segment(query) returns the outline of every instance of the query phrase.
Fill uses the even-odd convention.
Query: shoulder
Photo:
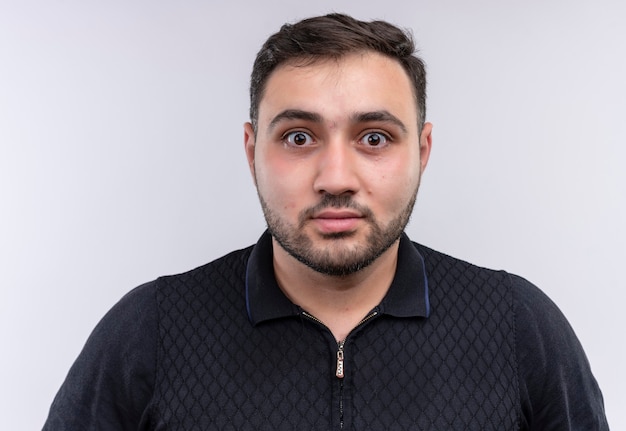
[[[512,294],[511,289],[512,283],[510,275],[504,271],[485,268],[432,249],[420,244],[413,243],[423,259],[428,280],[428,290],[434,301],[438,296],[443,300],[455,301],[459,300],[476,301],[482,302],[484,307],[499,306],[504,317],[508,314],[512,306]]]
[[[517,363],[522,419],[528,429],[554,430],[565,429],[608,429],[605,416],[602,396],[584,351],[573,329],[560,309],[546,294],[533,284],[516,275],[510,275],[514,300],[517,355]]]
[[[249,248],[230,253],[196,269],[181,274],[162,277],[139,286],[127,293],[109,310],[95,327],[78,357],[72,366],[51,407],[45,429],[117,429],[135,429],[149,417],[156,384],[164,311],[168,304],[177,306],[183,303],[175,301],[174,293],[187,299],[188,304],[194,305],[198,288],[204,290],[212,303],[217,303],[221,297],[209,289],[204,289],[205,285],[221,286],[245,269]],[[190,306],[185,310],[193,312],[197,309]]]
[[[205,305],[218,304],[227,297],[230,302],[237,302],[245,293],[246,266],[253,246],[247,248],[234,251],[199,267],[183,273],[161,277],[156,280],[154,289],[157,306],[160,312],[170,312],[173,306],[192,305],[201,303]],[[197,311],[196,306],[192,307]]]
[[[518,338],[522,339],[527,336],[532,336],[536,342],[548,343],[554,342],[573,344],[572,348],[580,346],[572,328],[558,306],[539,288],[522,277],[509,273],[515,306],[516,318],[518,322]]]
[[[424,260],[428,271],[432,273],[447,273],[452,271],[454,276],[467,271],[479,274],[483,277],[496,277],[506,279],[505,272],[476,265],[462,259],[440,252],[418,243],[412,242]],[[511,281],[507,279],[505,281],[507,284]]]
[[[157,290],[161,289],[163,284],[174,283],[187,284],[191,282],[198,284],[220,284],[229,280],[227,279],[237,278],[244,276],[249,256],[254,248],[254,245],[246,248],[233,251],[210,262],[186,272],[172,275],[163,276],[156,280]]]
[[[95,327],[78,357],[72,366],[53,402],[44,429],[93,429],[102,425],[117,429],[132,429],[141,421],[152,395],[154,379],[154,363],[156,356],[156,336],[157,328],[155,294],[155,282],[150,282],[133,289],[112,307]]]
[[[432,302],[437,301],[444,312],[462,314],[475,307],[481,310],[487,310],[490,317],[499,321],[498,327],[514,340],[512,366],[517,374],[522,429],[534,430],[590,429],[607,430],[602,396],[583,349],[573,329],[557,305],[539,288],[522,277],[506,272],[483,268],[414,243],[425,262]]]
[[[98,335],[101,331],[110,334],[116,334],[116,338],[123,338],[138,327],[151,326],[156,324],[155,319],[155,313],[156,305],[155,298],[157,283],[156,279],[136,287],[122,297],[105,315],[93,331],[91,338]]]
[[[567,319],[555,303],[540,289],[525,279],[516,275],[510,274],[513,295],[516,325],[516,334],[520,366],[534,373],[549,371],[551,367],[567,366],[576,362],[581,366],[588,367],[587,361],[580,343]]]

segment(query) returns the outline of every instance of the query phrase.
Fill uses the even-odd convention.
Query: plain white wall
[[[626,429],[624,318],[624,284],[621,274],[625,253],[626,188],[624,116],[626,112],[625,6],[620,1],[417,1],[301,2],[115,1],[98,2],[33,0],[0,2],[0,429],[13,430],[39,429],[58,388],[97,320],[129,289],[160,275],[187,270],[255,241],[265,226],[244,159],[242,123],[247,120],[247,89],[252,60],[261,43],[284,22],[334,10],[350,13],[361,19],[382,18],[412,29],[429,69],[428,119],[434,123],[434,148],[409,230],[412,239],[477,264],[516,272],[536,283],[559,304],[580,337],[604,394],[611,428]]]

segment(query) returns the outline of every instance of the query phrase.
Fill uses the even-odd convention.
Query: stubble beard
[[[329,276],[344,277],[351,275],[367,267],[385,252],[399,239],[410,219],[416,200],[419,183],[410,199],[400,213],[387,224],[383,226],[375,217],[370,209],[354,202],[351,195],[336,195],[324,194],[319,204],[304,210],[299,214],[297,227],[287,222],[279,214],[272,210],[263,198],[260,192],[258,193],[261,205],[270,234],[291,256],[315,271]],[[326,208],[347,208],[359,211],[368,225],[369,229],[365,242],[349,248],[341,241],[355,235],[355,232],[342,232],[322,235],[324,246],[317,245],[305,232],[305,225],[310,219],[311,215]]]

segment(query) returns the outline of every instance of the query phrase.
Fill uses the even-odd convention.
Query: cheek
[[[256,175],[257,185],[259,192],[268,205],[275,209],[279,209],[283,211],[290,211],[299,207],[298,203],[305,194],[306,181],[303,170],[294,168],[295,164],[283,159],[272,159],[270,160],[261,158],[257,160]]]
[[[369,178],[374,180],[369,182],[368,192],[371,194],[380,193],[383,199],[386,198],[391,201],[398,199],[402,196],[408,194],[412,194],[419,183],[420,174],[419,161],[414,161],[409,157],[391,160],[387,163],[376,165],[370,172]]]

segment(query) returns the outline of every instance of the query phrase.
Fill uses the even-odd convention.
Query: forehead
[[[372,52],[361,52],[337,58],[326,58],[313,61],[295,60],[280,66],[270,75],[262,98],[259,104],[259,126],[271,120],[272,116],[285,109],[299,109],[318,113],[328,119],[338,119],[353,112],[364,112],[383,109],[405,117],[409,123],[417,123],[417,109],[412,82],[400,62],[384,55]]]

